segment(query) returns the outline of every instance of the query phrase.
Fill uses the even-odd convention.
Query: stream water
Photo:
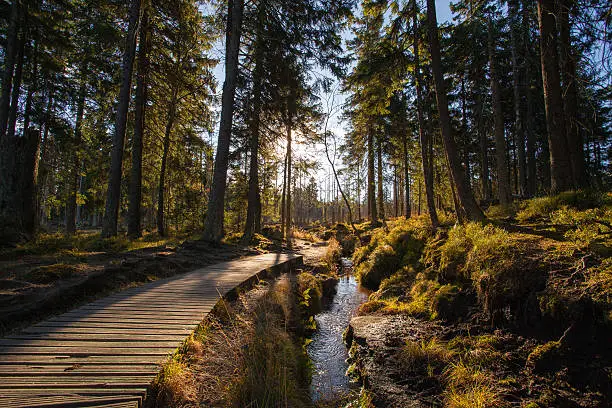
[[[317,329],[308,346],[307,350],[314,367],[311,386],[311,396],[314,401],[331,398],[336,395],[346,393],[350,388],[351,384],[345,374],[348,367],[347,361],[348,353],[342,338],[343,332],[360,305],[367,300],[369,292],[359,285],[352,273],[352,262],[347,259],[342,259],[342,265],[341,276],[337,285],[337,291],[330,305],[322,312],[315,316],[317,324]]]

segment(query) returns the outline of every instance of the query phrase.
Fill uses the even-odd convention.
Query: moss
[[[561,362],[562,354],[562,344],[558,341],[552,341],[538,346],[529,354],[526,365],[529,368],[535,373],[544,373],[556,371],[561,368],[562,360]]]
[[[63,263],[53,264],[55,265],[42,266],[35,268],[23,276],[23,279],[29,282],[40,284],[51,284],[59,280],[73,278],[81,275],[81,270],[78,265],[72,265]]]
[[[612,201],[612,195],[609,193],[603,193],[593,190],[580,190],[578,191],[566,191],[554,196],[550,196],[540,197],[528,200],[522,203],[521,208],[516,217],[519,222],[546,220],[554,212],[565,206],[580,210],[584,210],[592,208],[596,208],[610,205]]]
[[[440,287],[435,293],[432,299],[432,303],[431,308],[432,312],[431,317],[433,319],[440,319],[450,321],[457,321],[468,315],[468,307],[472,304],[471,297],[458,286],[449,284],[447,284]]]
[[[392,247],[387,244],[379,246],[369,255],[368,260],[358,265],[355,271],[356,279],[365,287],[376,290],[383,279],[392,275],[399,268],[401,259]]]
[[[313,316],[322,309],[322,305],[323,287],[320,279],[308,272],[304,272],[298,275],[298,290],[300,301],[300,306],[303,308],[305,316]]]

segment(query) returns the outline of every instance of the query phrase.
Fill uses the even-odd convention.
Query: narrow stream
[[[314,369],[311,386],[311,396],[314,401],[331,398],[335,395],[346,393],[350,388],[349,379],[344,375],[348,367],[346,360],[349,354],[343,342],[342,335],[350,320],[361,304],[367,300],[369,292],[359,285],[352,273],[352,261],[342,258],[342,265],[341,276],[337,286],[337,291],[329,307],[315,317],[318,329],[312,337],[312,342],[306,347],[313,364]]]

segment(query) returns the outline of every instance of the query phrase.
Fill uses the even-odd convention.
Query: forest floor
[[[149,234],[137,240],[130,241],[125,238],[99,239],[99,230],[78,231],[74,238],[58,234],[43,234],[35,241],[18,247],[0,250],[0,335],[5,335],[55,314],[60,313],[109,294],[113,292],[208,265],[249,255],[266,252],[265,245],[247,247],[232,243],[226,243],[214,248],[187,235],[164,238],[154,234]]]
[[[433,232],[427,218],[389,221],[388,225],[363,234],[364,244],[354,253],[355,272],[361,283],[376,290],[351,322],[347,336],[352,374],[365,385],[359,407],[501,407],[546,408],[608,407],[612,405],[612,350],[609,342],[612,337],[612,208],[610,195],[568,193],[516,204],[512,209],[491,208],[487,213],[490,223],[459,226],[445,220],[437,231]]]

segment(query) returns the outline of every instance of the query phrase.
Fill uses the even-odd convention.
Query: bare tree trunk
[[[22,137],[5,138],[0,155],[0,245],[12,245],[34,238],[37,226],[36,193],[36,180],[40,143],[40,137],[38,132],[31,130]]]
[[[515,121],[514,126],[514,132],[518,153],[518,190],[519,196],[524,197],[528,196],[527,175],[527,168],[525,152],[525,139],[524,112],[522,99],[525,88],[523,83],[526,79],[524,75],[524,70],[520,64],[526,65],[525,59],[522,53],[523,48],[520,41],[521,36],[520,32],[519,11],[519,7],[518,0],[509,0],[508,7],[511,33],[513,89],[513,97]]]
[[[404,134],[403,141],[403,150],[404,162],[403,166],[404,172],[404,204],[405,218],[407,219],[411,217],[412,207],[411,209],[410,194],[410,177],[408,163],[408,157],[407,134]]]
[[[143,141],[145,130],[145,125],[149,64],[150,41],[149,20],[149,5],[148,0],[145,0],[139,35],[140,39],[138,54],[138,66],[135,102],[135,115],[134,132],[132,140],[132,153],[131,162],[132,162],[128,195],[129,202],[128,209],[128,237],[137,238],[142,235],[141,222],[142,178],[142,159]]]
[[[555,0],[538,0],[538,17],[540,33],[541,62],[549,146],[551,178],[551,192],[555,193],[571,189],[574,185],[571,164],[568,149],[560,78],[556,24],[555,7]]]
[[[208,207],[203,236],[204,240],[218,244],[224,235],[224,217],[225,195],[227,183],[227,174],[233,117],[235,93],[238,71],[240,43],[243,16],[244,0],[228,0],[228,10],[226,34],[225,76],[222,97],[221,115],[216,155],[214,165],[213,180],[208,203]]]
[[[285,232],[286,207],[286,201],[287,179],[287,161],[288,157],[286,153],[285,156],[283,170],[283,179],[281,199],[281,220],[280,218],[281,226],[281,236],[283,239],[286,237]]]
[[[38,91],[38,43],[36,40],[32,53],[32,79],[28,89],[24,111],[24,135],[30,127],[30,120],[32,108],[34,94]]]
[[[585,163],[584,152],[584,146],[581,127],[579,124],[578,113],[578,99],[576,83],[576,56],[572,48],[571,39],[571,27],[569,19],[570,13],[574,6],[575,0],[563,0],[561,5],[560,16],[560,39],[561,67],[563,74],[563,98],[566,123],[566,133],[570,159],[576,188],[577,187],[588,187],[588,180]]]
[[[23,75],[24,58],[25,50],[25,30],[22,28],[18,41],[18,54],[16,59],[16,63],[13,81],[10,110],[9,111],[9,116],[7,128],[7,137],[10,138],[14,137],[16,133],[16,126],[19,107],[19,100],[21,92],[21,88]],[[24,25],[26,19],[24,17]]]
[[[380,219],[385,220],[385,213],[384,204],[385,206],[384,194],[383,165],[382,160],[383,156],[382,151],[382,134],[377,139],[377,174],[378,182],[377,186],[378,212]]]
[[[122,166],[128,111],[129,107],[133,68],[135,56],[136,41],[140,11],[141,0],[131,0],[129,13],[128,30],[122,64],[122,81],[117,110],[116,117],[108,185],[102,234],[103,237],[111,237],[117,235],[118,220],[121,191]]]
[[[524,127],[527,141],[526,145],[527,179],[527,196],[532,197],[536,194],[537,184],[537,170],[535,153],[536,149],[536,140],[535,133],[532,129],[532,123],[533,111],[531,85],[530,87],[532,61],[530,56],[531,50],[530,19],[530,7],[532,3],[528,0],[522,0],[522,15],[521,26],[523,46],[524,66],[524,80],[525,108]]]
[[[286,236],[288,240],[290,239],[292,220],[292,196],[291,192],[292,190],[291,186],[292,176],[292,148],[291,146],[292,140],[290,128],[287,133],[287,174],[286,206],[285,213],[285,230]]]
[[[179,91],[175,90],[169,107],[167,121],[165,129],[163,144],[163,150],[159,180],[158,189],[157,228],[159,235],[164,236],[166,235],[164,215],[165,195],[165,183],[167,160],[170,144],[170,139],[176,116],[178,100],[177,93]]]
[[[428,154],[428,150],[430,143],[429,139],[433,135],[428,135],[425,128],[425,122],[422,103],[423,99],[422,95],[419,50],[420,42],[419,40],[420,36],[419,31],[417,1],[413,0],[413,24],[414,38],[413,49],[415,61],[415,68],[414,72],[415,76],[416,100],[417,113],[419,129],[419,135],[422,163],[423,176],[425,187],[427,205],[430,219],[433,227],[437,228],[439,224],[434,198],[433,172],[430,163],[433,163],[433,157]],[[407,203],[407,215],[409,209]]]
[[[79,173],[79,169],[81,162],[81,151],[80,153],[82,134],[82,125],[84,113],[87,79],[87,69],[84,65],[81,69],[80,82],[77,105],[77,113],[75,122],[74,137],[74,146],[73,159],[71,165],[68,183],[69,186],[68,197],[66,205],[66,233],[72,236],[76,231],[77,197]]]
[[[357,220],[360,221],[361,219],[361,187],[360,166],[360,159],[358,159],[357,164],[357,183],[356,187],[357,199],[356,201],[357,205]]]
[[[252,108],[251,117],[249,122],[250,144],[250,159],[249,180],[247,213],[244,234],[241,240],[245,243],[250,242],[254,234],[257,230],[258,223],[257,219],[258,215],[258,209],[261,206],[259,193],[259,143],[260,119],[262,99],[261,91],[263,75],[264,39],[264,28],[266,13],[265,6],[265,2],[260,2],[258,6],[257,27],[255,51],[254,55],[255,65],[253,76]]]
[[[11,94],[16,56],[18,52],[18,34],[20,22],[21,6],[21,0],[16,0],[12,2],[11,10],[6,37],[6,46],[4,50],[4,70],[2,80],[2,85],[0,97],[0,141],[5,137],[7,129],[9,116]]]
[[[376,195],[375,191],[376,187],[374,166],[375,168],[374,147],[374,140],[373,131],[371,127],[368,130],[368,143],[367,147],[368,151],[368,199],[369,212],[370,220],[372,224],[378,224],[378,217],[376,205]]]
[[[503,207],[507,207],[512,201],[510,186],[509,172],[507,158],[507,152],[504,128],[504,117],[501,98],[501,94],[495,61],[495,49],[492,18],[488,18],[488,48],[490,73],[490,77],[494,122],[494,127],[496,151],[496,158],[498,182],[498,196],[500,203]]]
[[[456,186],[460,208],[458,208],[458,217],[461,218],[459,213],[463,213],[468,220],[481,221],[485,219],[483,212],[478,206],[474,198],[469,184],[466,178],[458,156],[456,145],[451,133],[451,123],[446,92],[442,70],[435,4],[435,0],[427,0],[427,11],[429,26],[429,31],[430,51],[432,62],[431,64],[432,68],[439,112],[442,137],[448,160],[451,176]]]

